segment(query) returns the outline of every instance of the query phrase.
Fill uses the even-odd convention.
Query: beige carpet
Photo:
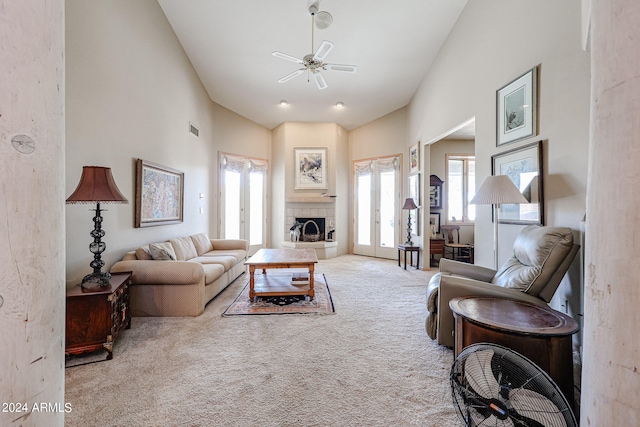
[[[453,407],[448,377],[453,358],[452,351],[437,345],[427,337],[424,328],[426,287],[430,272],[400,269],[396,262],[348,255],[320,262],[315,271],[326,274],[337,313],[330,316],[221,316],[245,285],[246,277],[241,277],[208,305],[203,315],[196,318],[133,318],[131,329],[126,331],[115,346],[113,360],[66,369],[66,402],[72,404],[72,412],[65,415],[65,426],[76,426],[426,426],[442,427],[460,425]]]

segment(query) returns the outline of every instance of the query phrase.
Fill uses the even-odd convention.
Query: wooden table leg
[[[255,291],[254,286],[255,288],[255,282],[254,275],[256,267],[254,265],[250,265],[249,270],[250,279],[249,284],[250,284],[249,295],[251,301],[253,301],[253,300],[255,296]]]
[[[313,300],[314,298],[315,293],[314,288],[314,264],[312,263],[313,264],[309,264],[309,294],[310,300]]]

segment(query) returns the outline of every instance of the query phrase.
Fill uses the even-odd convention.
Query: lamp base
[[[97,285],[101,287],[108,287],[110,284],[111,274],[107,272],[103,272],[99,271],[86,275],[83,279],[80,286],[85,288],[92,287],[96,287],[90,285]]]

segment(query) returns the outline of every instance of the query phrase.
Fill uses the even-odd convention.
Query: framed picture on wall
[[[430,215],[430,223],[431,237],[435,237],[436,235],[440,233],[440,212],[431,212]]]
[[[308,148],[294,148],[295,189],[327,189],[328,185],[327,152],[327,148]]]
[[[526,138],[537,134],[537,67],[535,67],[497,91],[497,136],[496,145],[498,146]]]
[[[183,215],[184,201],[183,197],[184,189],[184,173],[175,169],[138,159],[136,163],[136,188],[135,227],[144,227],[174,224],[183,222]]]
[[[542,141],[533,143],[492,156],[492,175],[507,175],[510,179],[530,203],[526,204],[500,204],[500,223],[523,224],[537,224],[544,225],[544,211],[542,153]]]
[[[420,143],[412,145],[409,149],[409,153],[410,173],[413,174],[419,172],[420,168],[420,161],[419,154],[420,148],[419,150]]]

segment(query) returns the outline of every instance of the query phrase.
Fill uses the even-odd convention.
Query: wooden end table
[[[251,300],[258,296],[308,295],[312,301],[315,295],[314,290],[314,271],[315,265],[318,261],[316,253],[314,249],[268,249],[262,248],[244,263],[249,266],[250,284],[249,296]],[[281,269],[283,268],[307,268],[309,273],[308,285],[294,285],[291,283],[292,275],[267,275],[267,269]],[[262,269],[262,273],[256,281],[255,274],[256,269]]]
[[[106,361],[113,358],[113,345],[123,330],[131,328],[131,319],[129,307],[129,288],[131,284],[131,272],[124,272],[120,273],[112,273],[108,286],[94,286],[90,288],[84,288],[78,285],[66,290],[66,316],[65,355],[75,355],[103,349],[107,351]]]
[[[413,252],[416,252],[417,256],[417,259],[415,267],[417,269],[419,269],[420,253],[420,247],[406,244],[398,244],[398,266],[401,266],[400,255],[401,251],[405,252],[404,253],[404,269],[407,270],[407,252],[411,253],[410,254],[410,266],[413,266]]]
[[[463,348],[476,343],[494,343],[511,349],[530,359],[550,376],[558,386],[573,407],[575,403],[574,393],[572,342],[571,336],[579,330],[578,323],[572,318],[549,307],[525,302],[492,297],[467,296],[454,298],[448,303],[455,317],[455,356],[459,355]]]

